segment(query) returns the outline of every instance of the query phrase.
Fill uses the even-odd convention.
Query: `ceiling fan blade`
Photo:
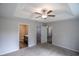
[[[35,12],[33,13],[40,15],[41,15],[41,13]]]
[[[42,17],[40,16],[36,16],[38,17],[34,17],[37,18]]]
[[[46,13],[49,14],[54,11],[50,10]]]
[[[51,17],[55,17],[55,15],[47,15]]]

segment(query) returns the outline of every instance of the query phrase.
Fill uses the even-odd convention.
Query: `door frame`
[[[18,47],[20,50],[20,42],[19,44],[20,38],[20,25],[28,25],[28,41],[29,39],[29,28],[30,30],[29,26],[31,26],[27,23],[19,23],[18,26],[18,44],[19,42]],[[29,41],[28,42],[29,44]]]

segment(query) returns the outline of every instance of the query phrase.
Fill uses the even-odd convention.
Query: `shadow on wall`
[[[53,29],[52,34],[53,32],[52,38],[53,36],[52,40],[53,44],[57,45],[58,46],[59,46],[72,50],[79,52],[79,46],[78,48],[79,44],[79,20],[75,18],[76,19],[66,20],[54,22],[52,24]]]

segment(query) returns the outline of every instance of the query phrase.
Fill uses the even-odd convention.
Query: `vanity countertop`
[[[28,37],[28,35],[23,35],[26,37]]]

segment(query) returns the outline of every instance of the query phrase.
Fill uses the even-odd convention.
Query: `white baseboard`
[[[70,50],[77,52],[79,52],[79,50],[77,50],[65,47],[54,43],[52,43],[53,45],[58,46],[62,48],[64,48]]]
[[[4,51],[0,52],[0,55],[2,55],[13,52],[18,50],[20,49],[16,49],[14,50]]]
[[[31,44],[27,47],[31,47],[37,45],[35,44]]]

